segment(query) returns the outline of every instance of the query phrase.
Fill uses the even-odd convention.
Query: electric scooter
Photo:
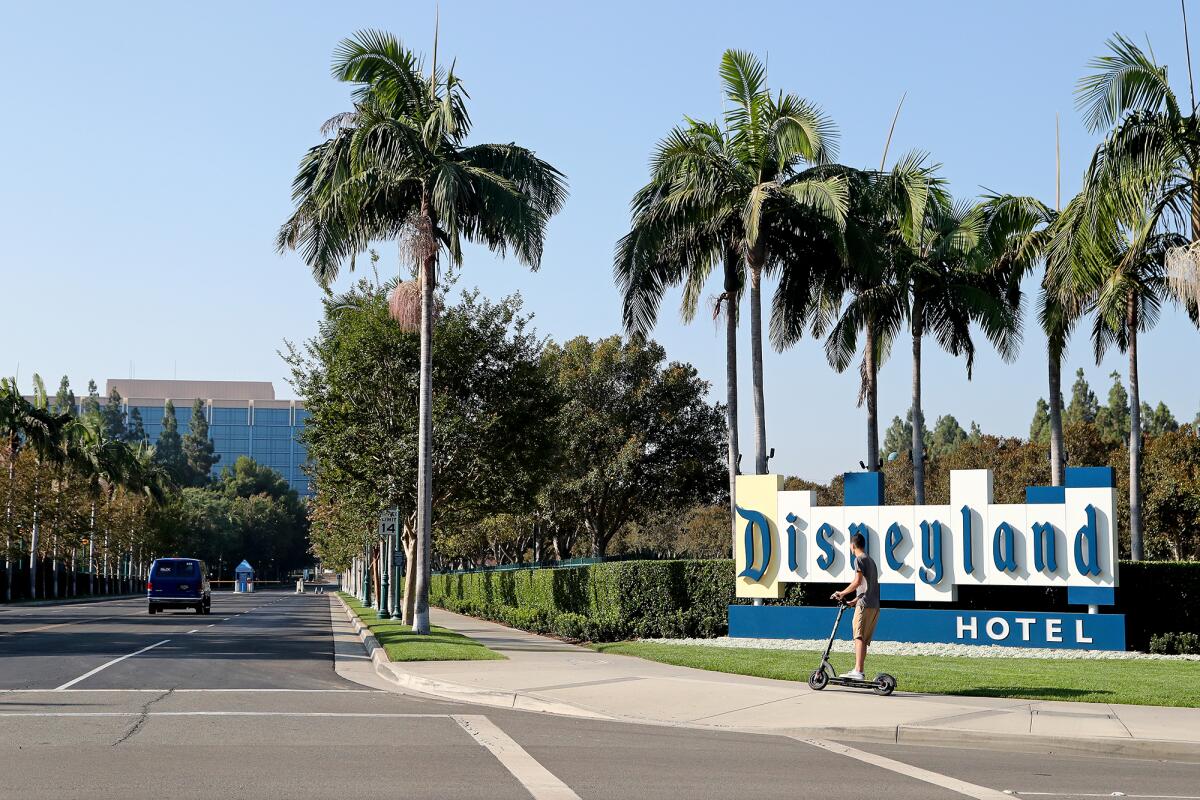
[[[877,695],[886,696],[892,694],[896,687],[896,679],[888,673],[879,673],[873,680],[853,679],[838,675],[829,661],[829,657],[839,624],[845,610],[853,606],[839,600],[837,616],[823,655],[820,667],[813,671],[808,680],[809,686],[815,690],[820,690],[830,683],[851,688],[872,689]]]

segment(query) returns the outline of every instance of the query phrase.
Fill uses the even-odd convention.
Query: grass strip
[[[1200,707],[1200,662],[1139,660],[1052,659],[869,655],[867,661],[868,678],[884,671],[896,676],[899,690],[949,695],[1017,698],[1044,701],[1067,701],[1185,707]],[[683,645],[641,642],[624,642],[592,645],[599,652],[635,656],[664,663],[713,671],[793,681],[805,681],[820,661],[820,652]],[[839,673],[852,668],[852,655],[835,652],[830,658]]]
[[[380,619],[375,609],[365,608],[357,598],[344,592],[338,592],[341,597],[375,636],[393,662],[488,660],[500,660],[506,658],[470,638],[448,629],[432,626],[428,636],[420,636],[413,634],[411,627],[396,619]]]

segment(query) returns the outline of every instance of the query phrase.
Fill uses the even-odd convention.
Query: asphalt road
[[[1113,796],[1200,798],[1200,765],[1110,758],[1099,759],[954,749],[806,742],[780,737],[591,721],[480,707],[384,690],[346,634],[326,596],[265,593],[214,596],[212,616],[177,611],[149,617],[141,600],[35,608],[0,608],[0,798],[269,798],[281,797],[528,798],[652,798],[656,800],[749,797],[909,799],[1026,796],[1057,798]]]

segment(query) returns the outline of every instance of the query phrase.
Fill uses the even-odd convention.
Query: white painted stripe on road
[[[868,763],[878,767],[941,787],[978,800],[1009,800],[1013,795],[970,783],[885,757],[823,739],[792,737],[800,741],[831,752]]]
[[[244,692],[267,693],[363,693],[382,694],[382,690],[366,689],[311,689],[289,688],[143,688],[136,689],[122,688],[73,689],[23,689],[0,689],[0,695],[11,694],[34,694],[55,692],[74,693],[157,693],[172,692],[176,694],[183,693],[237,693]],[[0,701],[0,708],[4,703]]]
[[[165,711],[148,713],[144,715],[140,712],[0,712],[0,717],[138,717],[144,716],[161,717],[310,717],[333,718],[447,718],[444,714],[344,712],[236,711]],[[565,797],[577,797],[573,794]]]
[[[198,632],[200,630],[198,629],[195,629],[188,631],[189,634]]]
[[[1037,792],[1023,792],[1011,790],[1005,790],[1006,795],[1017,797],[1057,797],[1076,798],[1099,797],[1126,797],[1135,800],[1200,800],[1200,795],[1169,795],[1147,794],[1128,794],[1120,792],[1096,793],[1079,793],[1075,792],[1065,793]]]
[[[535,800],[580,800],[579,796],[568,786],[550,772],[531,756],[516,742],[486,717],[479,715],[451,715],[454,720],[482,746],[488,749],[507,770],[516,778]]]
[[[169,638],[156,643],[129,654],[114,659],[56,688],[56,691],[64,690],[90,677],[115,664],[155,648],[170,641]]]

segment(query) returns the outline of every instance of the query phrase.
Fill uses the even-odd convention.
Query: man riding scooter
[[[852,593],[856,593],[853,621],[853,635],[855,647],[855,668],[841,677],[852,680],[864,680],[865,657],[877,623],[880,607],[880,596],[877,565],[866,552],[866,541],[862,533],[855,533],[851,538],[851,549],[856,562],[854,578],[844,590],[832,594],[831,599],[842,601]]]

